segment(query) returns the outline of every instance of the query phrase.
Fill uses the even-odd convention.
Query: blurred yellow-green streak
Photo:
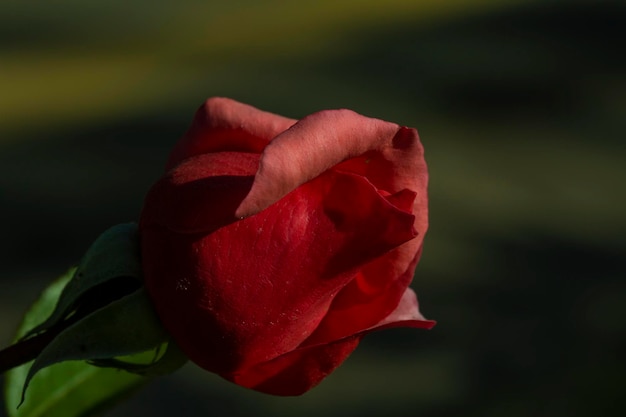
[[[0,142],[11,140],[10,132],[81,124],[118,117],[126,113],[149,111],[161,101],[186,94],[198,80],[210,78],[212,73],[226,66],[249,67],[259,63],[302,58],[313,60],[316,55],[340,54],[349,44],[344,41],[371,27],[407,25],[427,25],[456,14],[510,6],[519,2],[453,0],[444,2],[401,0],[386,1],[325,1],[312,2],[274,1],[246,2],[225,8],[217,8],[215,2],[178,2],[177,6],[154,13],[125,16],[126,36],[115,37],[117,20],[112,18],[109,26],[98,24],[99,15],[85,16],[86,5],[68,3],[48,18],[53,22],[57,14],[72,22],[73,13],[84,27],[94,22],[94,30],[50,40],[43,35],[41,41],[17,48],[6,47],[0,51]],[[158,24],[143,28],[150,19],[156,20]],[[120,6],[119,17],[123,17],[124,9]]]

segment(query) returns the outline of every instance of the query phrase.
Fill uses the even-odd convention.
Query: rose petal
[[[201,155],[187,159],[169,172],[154,185],[146,197],[141,218],[142,223],[157,223],[167,227],[171,231],[183,233],[208,233],[235,220],[234,211],[251,188],[254,173],[258,166],[260,154],[232,152],[222,152]]]
[[[333,301],[328,312],[314,333],[305,341],[305,345],[322,343],[343,338],[369,328],[387,317],[398,305],[413,277],[414,271],[419,258],[419,253],[408,265],[397,263],[401,248],[399,248],[371,262],[361,270],[353,280],[340,291]],[[407,242],[404,246],[412,242]]]
[[[309,390],[318,384],[344,361],[356,348],[361,338],[359,335],[328,344],[298,349],[272,360],[243,370],[235,374],[222,374],[223,377],[239,385],[272,395],[293,396],[300,395]]]
[[[363,176],[329,171],[292,192],[271,207],[250,218],[226,225],[205,236],[170,233],[169,224],[143,222],[142,251],[143,258],[152,260],[145,268],[146,283],[164,325],[191,359],[204,368],[216,372],[230,372],[272,359],[296,348],[313,332],[326,313],[333,298],[353,277],[356,269],[416,236],[413,228],[414,216],[391,205]],[[192,195],[184,198],[182,191],[171,204],[193,200],[193,196],[198,196],[196,212],[200,215],[216,204],[210,198],[204,199],[201,188],[191,188]],[[203,157],[197,157],[175,170],[197,169],[192,162]],[[167,183],[174,187],[186,187],[185,183]],[[161,191],[152,196],[155,201],[159,201]]]
[[[409,327],[425,329],[431,329],[436,325],[436,321],[425,319],[420,312],[416,294],[411,288],[407,288],[404,293],[397,307],[385,318],[375,325],[366,330],[365,333],[373,331],[397,327]]]
[[[237,215],[243,217],[252,215],[266,208],[300,185],[310,180],[344,160],[359,156],[369,151],[380,151],[387,147],[394,146],[393,139],[399,129],[398,125],[380,120],[362,116],[349,110],[328,110],[312,114],[302,119],[285,132],[275,138],[264,150],[252,189],[237,210]],[[408,145],[402,142],[403,148]]]
[[[215,97],[207,100],[198,110],[195,115],[191,127],[177,143],[170,154],[166,169],[169,170],[187,158],[201,154],[214,152],[229,151],[254,152],[260,153],[263,149],[273,138],[287,129],[297,121],[262,110],[227,98]]]
[[[339,164],[334,170],[352,172],[366,177],[384,194],[389,190],[396,192],[386,198],[400,208],[406,209],[411,206],[415,217],[415,227],[418,233],[417,237],[369,264],[361,270],[360,274],[342,290],[334,300],[326,317],[307,343],[318,343],[322,341],[332,340],[351,334],[372,325],[385,316],[396,306],[413,277],[415,267],[421,254],[423,238],[428,227],[427,186],[428,177],[426,164],[423,157],[423,150],[415,130],[402,128],[394,137],[395,147],[388,147],[379,152],[370,152]],[[408,187],[416,192],[411,196],[404,190],[398,191],[398,187]]]
[[[413,205],[413,212],[416,216],[415,227],[418,232],[418,238],[412,242],[413,248],[406,252],[410,253],[406,262],[410,262],[414,254],[420,246],[428,228],[428,199],[427,195],[428,177],[428,172],[423,149],[416,130],[402,127],[397,132],[388,146],[383,146],[380,150],[367,152],[357,157],[345,161],[334,168],[335,170],[351,172],[365,177],[380,190],[384,190],[392,194],[407,189],[416,192]]]
[[[318,384],[347,358],[357,346],[363,336],[370,332],[395,327],[409,327],[425,329],[430,329],[437,323],[426,319],[420,314],[415,294],[411,289],[407,289],[395,310],[374,326],[347,337],[324,344],[301,347],[272,360],[240,371],[235,374],[222,374],[223,377],[239,385],[270,394],[287,396],[292,395],[299,395],[309,390]]]

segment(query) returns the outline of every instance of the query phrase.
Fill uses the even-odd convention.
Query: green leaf
[[[180,349],[174,341],[170,340],[165,348],[165,351],[161,357],[149,364],[141,363],[135,363],[120,359],[115,358],[105,359],[97,359],[88,361],[94,366],[109,367],[120,369],[147,377],[155,377],[172,373],[188,362],[188,358]]]
[[[56,363],[72,360],[104,359],[127,355],[135,354],[155,349],[167,342],[168,336],[153,310],[143,288],[120,299],[92,313],[63,331],[41,352],[30,369],[23,388],[25,392],[32,378],[41,370]]]
[[[30,328],[20,336],[27,337],[40,332],[54,325],[66,317],[75,307],[79,299],[87,292],[100,284],[119,277],[129,277],[141,282],[141,267],[139,258],[137,238],[137,223],[122,223],[109,228],[96,239],[71,275],[69,280],[55,300],[55,306],[45,319]]]
[[[69,361],[56,364],[41,370],[31,381],[25,402],[17,409],[21,399],[22,389],[32,362],[10,370],[5,377],[5,402],[7,406],[7,412],[10,417],[86,417],[98,414],[110,407],[150,380],[137,375],[114,369],[94,367],[83,361]],[[47,288],[27,313],[18,331],[18,338],[24,335],[30,329],[47,318],[53,310],[61,292],[74,273],[73,268]],[[154,358],[154,351],[132,356],[140,362],[151,362]]]

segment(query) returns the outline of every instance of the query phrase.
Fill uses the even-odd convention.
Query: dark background
[[[97,235],[112,224],[136,220],[146,191],[160,174],[170,147],[186,129],[197,106],[208,96],[225,95],[295,119],[324,108],[348,107],[364,114],[419,128],[431,171],[431,226],[414,282],[424,315],[440,322],[431,332],[399,329],[370,335],[345,364],[318,387],[300,398],[278,398],[247,391],[191,366],[155,382],[106,416],[379,416],[617,416],[626,410],[622,396],[626,365],[620,352],[626,345],[625,214],[626,148],[626,56],[623,46],[626,8],[618,1],[386,1],[326,0],[314,2],[266,1],[127,1],[88,2],[70,0],[39,3],[10,2],[0,5],[0,344],[8,344],[25,310],[47,283],[77,260]]]

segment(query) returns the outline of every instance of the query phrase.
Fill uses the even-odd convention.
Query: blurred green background
[[[91,241],[109,225],[137,219],[145,192],[161,173],[169,149],[187,127],[195,110],[208,96],[225,95],[295,119],[321,109],[347,107],[364,114],[419,128],[430,168],[431,226],[414,283],[424,314],[440,322],[433,331],[393,330],[370,335],[349,360],[316,389],[299,398],[276,398],[244,390],[191,366],[153,383],[107,416],[491,416],[614,416],[626,410],[622,396],[626,367],[621,351],[626,351],[626,238],[626,141],[626,56],[623,45],[626,9],[622,1],[351,0],[289,1],[77,1],[24,2],[8,0],[0,4],[0,327],[0,344],[8,344],[26,308],[48,282],[78,260]]]

